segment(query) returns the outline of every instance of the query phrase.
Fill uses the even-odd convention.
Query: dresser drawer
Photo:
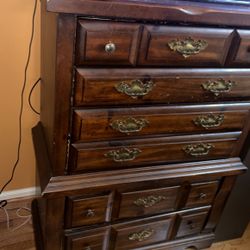
[[[70,167],[70,172],[83,171],[90,171],[116,169],[147,165],[164,164],[168,162],[189,161],[194,161],[208,159],[212,159],[228,157],[232,156],[233,150],[236,150],[238,139],[241,133],[239,132],[232,133],[211,134],[201,135],[179,136],[155,138],[121,141],[76,144],[72,144],[70,154],[71,158],[69,163]]]
[[[249,114],[250,103],[243,103],[239,104],[224,104],[208,105],[186,106],[170,106],[146,107],[124,108],[96,109],[77,109],[74,111],[73,128],[73,141],[93,141],[109,139],[126,138],[135,136],[156,135],[182,133],[192,133],[216,131],[233,131],[242,129]]]
[[[110,235],[110,228],[106,227],[108,228],[103,228],[74,233],[72,233],[66,234],[66,250],[107,250],[109,249],[108,245],[109,246],[108,242]]]
[[[161,216],[157,218],[148,219],[144,219],[133,222],[125,223],[120,225],[116,225],[111,228],[115,231],[116,238],[114,248],[115,250],[128,249],[132,249],[143,246],[160,242],[167,241],[169,237],[171,223],[173,223],[173,216]]]
[[[76,77],[74,106],[109,105],[134,104],[168,103],[183,103],[206,102],[214,102],[230,100],[239,100],[249,99],[250,95],[250,85],[249,80],[250,74],[250,70],[246,69],[171,69],[104,69],[77,69]]]
[[[223,66],[230,46],[233,35],[233,29],[223,29],[187,27],[169,26],[145,26],[144,29],[140,52],[139,61],[139,65],[151,65],[174,66],[185,66],[189,67],[194,66]]]
[[[77,35],[76,54],[76,64],[86,64],[91,65],[106,64],[110,64],[117,65],[115,64],[128,65],[134,65],[136,62],[138,50],[138,44],[140,40],[141,33],[140,25],[134,24],[130,24],[114,22],[97,22],[83,20],[78,23]]]
[[[69,197],[67,202],[66,221],[66,227],[68,228],[88,225],[101,223],[105,222],[110,221],[111,213],[111,196],[112,195],[108,194],[107,195],[95,196],[87,198],[81,197]]]
[[[177,198],[180,190],[180,186],[171,187],[156,189],[146,190],[142,190],[134,192],[124,192],[120,194],[120,207],[118,217],[119,218],[139,217],[140,216],[154,214],[161,213],[169,211],[175,211],[177,204]]]
[[[191,188],[189,194],[185,207],[189,208],[212,204],[219,186],[219,182],[218,181],[214,181],[214,182],[205,183],[191,184]]]
[[[245,66],[243,65],[249,66],[250,64],[250,30],[237,30],[237,38],[236,38],[234,43],[234,47],[231,53],[230,54],[229,64],[231,65],[240,66]]]
[[[199,234],[202,230],[205,223],[205,221],[208,215],[208,211],[203,211],[205,212],[201,212],[194,214],[183,214],[179,215],[179,226],[176,237],[182,237],[191,235],[195,234]]]

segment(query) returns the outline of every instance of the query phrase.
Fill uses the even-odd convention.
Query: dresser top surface
[[[237,26],[250,27],[250,0],[182,0],[177,1],[169,0],[90,0],[43,0],[47,7],[47,11],[62,13],[68,13],[86,16],[95,17],[119,19],[125,19],[144,20],[157,21],[172,22],[197,23],[207,25],[220,25]]]

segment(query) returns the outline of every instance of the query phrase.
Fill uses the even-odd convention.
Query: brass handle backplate
[[[105,45],[105,51],[108,53],[114,53],[116,49],[116,45],[114,43],[110,42],[109,43]]]
[[[154,230],[150,229],[146,230],[144,230],[140,232],[131,233],[128,237],[129,240],[132,241],[138,241],[140,242],[146,240],[152,236],[154,232]]]
[[[141,206],[145,208],[151,207],[164,200],[166,200],[166,197],[164,196],[159,195],[159,196],[150,195],[150,196],[142,198],[140,198],[134,201],[133,203],[138,206]]]
[[[168,41],[168,45],[171,50],[176,51],[181,54],[184,58],[187,58],[191,56],[192,55],[198,54],[208,46],[208,45],[207,41],[203,40],[194,40],[194,39],[190,37],[182,40],[177,39],[169,42]]]
[[[222,114],[209,114],[207,115],[203,115],[199,116],[193,120],[193,121],[195,125],[200,126],[206,129],[217,127],[221,126],[224,121],[224,115]]]
[[[188,224],[189,229],[191,229],[191,230],[195,228],[195,226],[193,222],[194,221],[189,221],[191,220],[187,221],[187,226]]]
[[[88,209],[85,214],[86,214],[86,217],[94,217],[95,215],[95,210],[91,209]]]
[[[88,246],[83,250],[91,250],[91,248],[92,247]]]
[[[218,96],[222,93],[227,93],[231,91],[233,86],[237,84],[233,81],[227,80],[229,81],[227,81],[223,79],[219,79],[217,80],[210,80],[205,83],[202,84],[203,89],[208,91],[212,93],[216,96]]]
[[[112,150],[105,154],[104,153],[105,157],[111,158],[114,162],[122,162],[131,161],[135,159],[141,151],[140,149],[136,148],[130,148],[132,149],[126,148],[122,148],[117,150]]]
[[[203,199],[207,198],[207,194],[204,193],[200,193],[198,197],[198,199],[203,200]]]
[[[151,91],[152,91],[154,85],[153,81],[149,80],[150,81],[145,81],[145,83],[144,83],[140,80],[133,80],[129,82],[124,82],[124,81],[120,83],[116,86],[115,87],[118,92],[123,93],[135,99],[141,96],[145,96],[146,95]]]
[[[197,144],[190,144],[183,147],[183,150],[189,155],[196,157],[200,156],[204,156],[208,155],[210,151],[210,150],[215,146],[209,143],[199,143]]]
[[[132,117],[128,117],[128,118],[116,120],[112,121],[110,125],[113,129],[118,130],[119,132],[128,134],[131,133],[139,132],[150,123],[145,119],[141,119],[143,118],[137,119]]]

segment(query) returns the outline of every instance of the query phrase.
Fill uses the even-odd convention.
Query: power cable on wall
[[[30,39],[28,47],[28,51],[27,58],[24,71],[24,78],[21,91],[20,100],[20,107],[18,119],[18,140],[17,151],[16,160],[13,166],[10,178],[9,179],[3,186],[0,190],[0,196],[2,193],[5,189],[12,181],[14,177],[16,170],[17,167],[20,160],[20,151],[22,143],[22,122],[24,103],[24,95],[27,83],[27,73],[30,61],[31,55],[32,46],[34,38],[35,24],[35,19],[37,7],[37,0],[33,0],[35,1],[33,10],[32,19],[32,27]],[[33,90],[40,80],[40,78],[39,78],[32,88],[29,95],[29,104],[32,109],[35,113],[39,114],[40,113],[36,111],[31,104],[31,101],[30,101]],[[1,200],[0,203],[0,208],[2,208],[6,206],[7,205],[7,201],[5,200]]]

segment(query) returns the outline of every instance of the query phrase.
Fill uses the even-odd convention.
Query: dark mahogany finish
[[[76,52],[76,64],[82,64],[95,65],[112,64],[114,65],[118,63],[124,65],[133,65],[136,63],[138,51],[138,45],[140,40],[141,34],[141,29],[139,24],[133,24],[105,22],[80,21],[78,25]],[[114,44],[113,51],[107,52],[105,47],[109,44]]]
[[[145,26],[144,28],[142,41],[140,50],[139,65],[144,65],[181,66],[220,66],[224,65],[233,36],[233,29],[222,29],[200,28],[189,27],[189,28],[174,26]],[[186,58],[179,52],[171,50],[168,44],[172,41],[177,40],[181,41],[191,37],[194,40],[201,40],[207,43],[207,46],[197,54],[191,55]]]
[[[250,100],[250,84],[249,80],[250,74],[250,69],[220,69],[222,70],[214,69],[154,69],[116,69],[77,69],[75,89],[75,106],[116,105],[164,103],[170,104],[175,103],[220,102],[225,101]],[[153,86],[152,88],[146,95],[133,98],[125,93],[117,91],[117,87],[121,82],[129,83],[134,80],[139,80],[145,83],[152,80]],[[209,81],[215,81],[221,79],[235,83],[229,91],[216,95],[210,91],[204,89],[203,84]]]
[[[150,139],[138,139],[122,141],[118,141],[80,144],[73,144],[71,149],[70,168],[70,172],[84,171],[86,172],[99,170],[120,169],[131,167],[165,163],[185,161],[195,161],[199,160],[223,158],[236,156],[235,152],[239,150],[238,146],[240,133],[235,131],[234,133],[198,135],[187,136],[165,137]],[[201,148],[205,145],[211,145],[210,149],[201,149],[202,152],[198,153],[199,149],[195,149],[189,153],[185,149],[189,145],[202,145],[197,148]],[[112,152],[118,155],[116,159],[115,156],[111,156]]]
[[[234,131],[241,130],[244,126],[249,116],[250,103],[242,103],[238,105],[226,104],[211,105],[177,106],[171,107],[167,106],[147,107],[120,108],[98,109],[76,109],[73,116],[73,129],[72,138],[74,142],[78,142],[107,140],[121,138],[126,138],[150,135],[162,135],[188,133],[202,133],[228,131]],[[119,121],[120,127],[116,125]],[[135,125],[137,121],[140,125]],[[209,119],[204,121],[203,119]]]
[[[36,237],[39,250],[170,250],[202,249],[209,247],[215,236],[214,232],[237,177],[246,170],[240,159],[248,148],[250,121],[249,117],[250,103],[250,29],[250,11],[242,6],[165,0],[70,0],[42,0],[42,66],[41,121],[32,131],[43,197],[33,202],[33,213],[37,226]]]

